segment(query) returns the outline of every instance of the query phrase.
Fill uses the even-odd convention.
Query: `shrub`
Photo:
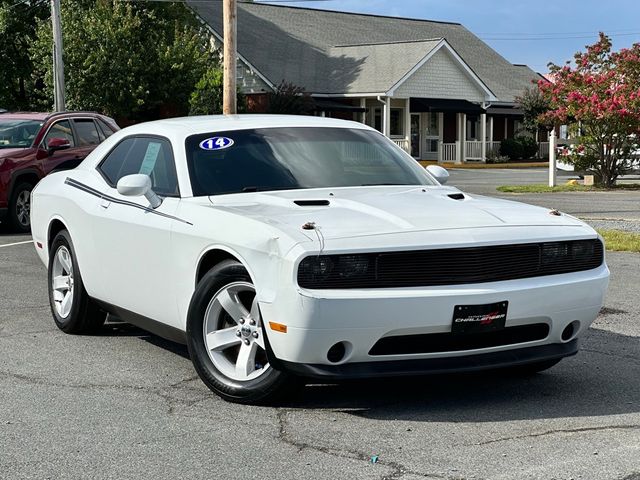
[[[522,158],[523,154],[523,146],[518,140],[514,139],[505,139],[501,141],[500,147],[500,151],[501,155],[506,156],[511,160],[516,160]]]
[[[538,150],[538,145],[536,141],[530,137],[525,136],[515,139],[522,145],[522,159],[528,159],[533,158],[537,156]]]

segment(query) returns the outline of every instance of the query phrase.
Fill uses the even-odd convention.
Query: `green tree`
[[[187,114],[190,94],[205,71],[218,63],[210,42],[209,34],[201,27],[191,12],[182,3],[156,2],[121,2],[110,0],[68,0],[62,3],[62,15],[67,109],[98,110],[114,117],[124,124],[161,117]],[[52,87],[51,34],[50,22],[43,21],[38,25],[37,38],[31,49],[31,57],[35,67],[33,75],[43,79],[44,86],[37,100],[39,108],[51,108],[53,103]]]
[[[310,115],[313,110],[315,105],[312,97],[306,92],[304,88],[295,85],[289,82],[282,81],[275,91],[269,95],[269,100],[267,109],[267,113],[276,114]]]
[[[48,2],[40,0],[0,0],[0,107],[12,110],[28,110],[31,105],[31,93],[36,87],[31,74],[33,66],[29,54],[29,47],[34,41],[36,34],[36,25],[38,21],[44,21],[48,16]]]
[[[525,89],[521,96],[517,97],[516,101],[520,106],[524,113],[523,124],[523,129],[527,132],[535,136],[539,129],[539,128],[549,126],[547,125],[543,125],[540,120],[542,115],[550,110],[550,102],[542,93],[538,87],[534,86]]]
[[[223,69],[218,67],[207,70],[196,84],[194,90],[191,94],[189,102],[189,115],[198,115],[221,114],[223,109]],[[237,105],[238,113],[244,113],[246,110],[246,97],[238,90],[237,99]]]
[[[577,169],[593,173],[599,183],[606,187],[613,187],[618,176],[626,172],[631,154],[639,149],[640,133],[640,43],[613,53],[610,38],[601,33],[598,42],[586,47],[586,51],[574,55],[575,67],[569,63],[561,67],[550,63],[550,69],[553,74],[553,82],[540,82],[539,87],[552,108],[540,117],[542,122],[558,125],[567,124],[579,135],[578,142],[567,154],[567,160],[573,163]]]

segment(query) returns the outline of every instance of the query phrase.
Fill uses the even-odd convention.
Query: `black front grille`
[[[467,284],[518,279],[582,271],[597,268],[603,263],[603,245],[598,239],[586,240],[459,248],[345,255],[326,255],[306,257],[300,264],[297,277],[299,285],[304,288],[323,289],[376,288],[432,286]]]
[[[549,332],[549,325],[542,323],[509,327],[497,331],[469,334],[436,333],[432,334],[406,335],[385,337],[379,340],[371,349],[369,354],[374,356],[409,354],[432,353],[462,351],[500,346],[510,345],[546,339]]]

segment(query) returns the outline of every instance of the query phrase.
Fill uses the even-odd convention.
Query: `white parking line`
[[[20,245],[24,244],[33,243],[33,240],[29,240],[27,241],[17,242],[13,243],[0,245],[0,248],[8,247],[13,246]]]

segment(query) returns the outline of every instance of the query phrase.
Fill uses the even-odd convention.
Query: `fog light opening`
[[[338,363],[345,359],[348,349],[348,342],[338,342],[331,347],[328,351],[327,356],[328,361],[334,363]]]
[[[580,322],[576,320],[567,325],[562,332],[561,339],[566,342],[572,340],[575,336],[579,330],[580,326]]]

